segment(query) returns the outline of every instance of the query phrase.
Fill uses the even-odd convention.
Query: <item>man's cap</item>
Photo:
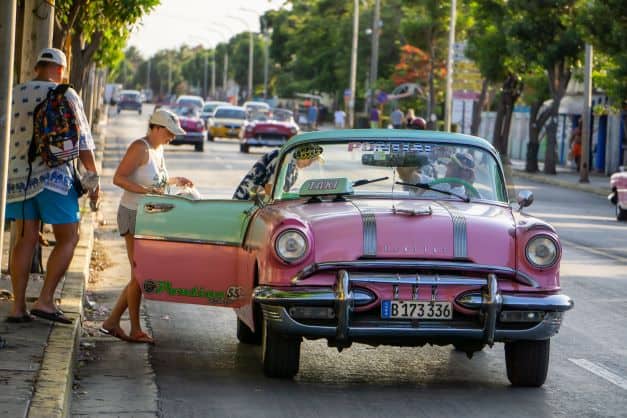
[[[469,169],[474,169],[475,165],[474,163],[474,159],[470,153],[466,152],[456,152],[451,158],[451,160],[455,162],[456,164],[462,168]]]
[[[409,129],[425,130],[426,128],[426,121],[421,117],[414,117],[409,123]]]
[[[37,62],[50,62],[67,68],[67,61],[66,56],[62,50],[54,48],[45,48],[40,51],[37,57]]]
[[[158,109],[151,115],[149,123],[152,124],[164,127],[173,134],[178,135],[184,135],[185,131],[181,128],[178,117],[173,113],[165,109]]]

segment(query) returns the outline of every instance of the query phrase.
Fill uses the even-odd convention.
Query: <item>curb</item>
[[[94,241],[94,226],[97,212],[92,212],[89,208],[86,197],[79,206],[83,208],[79,229],[79,240],[69,267],[66,273],[61,294],[61,302],[60,307],[74,322],[70,325],[53,324],[43,356],[41,366],[34,386],[32,399],[28,408],[27,418],[64,418],[69,416],[71,411],[72,389],[74,377],[74,367],[82,326],[83,301],[85,288],[90,273],[89,269]],[[105,135],[101,132],[98,138],[94,138],[97,146],[96,153],[96,163],[100,173],[102,169],[102,161],[105,145]]]
[[[65,417],[69,415],[69,407],[72,395],[73,369],[81,326],[81,317],[83,306],[83,295],[86,281],[89,276],[89,267],[93,243],[95,213],[88,212],[83,214],[80,224],[80,239],[75,251],[74,256],[66,274],[61,295],[61,308],[69,318],[74,320],[72,325],[53,324],[47,345],[44,351],[42,363],[35,385],[33,394],[28,413],[28,418],[44,418]]]
[[[597,187],[589,184],[575,183],[551,177],[547,175],[539,175],[517,170],[512,170],[513,176],[530,180],[541,183],[548,184],[570,189],[591,193],[606,197],[609,192],[609,178],[608,181],[608,188]]]

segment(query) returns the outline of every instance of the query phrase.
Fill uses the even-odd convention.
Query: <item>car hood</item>
[[[245,119],[225,118],[213,118],[213,123],[215,124],[219,123],[220,124],[225,124],[242,125],[245,123]]]
[[[315,262],[355,260],[361,258],[400,258],[467,261],[482,264],[505,266],[515,268],[516,236],[515,220],[509,207],[490,204],[427,200],[395,200],[362,199],[345,202],[329,202],[302,204],[303,201],[280,204],[283,208],[276,215],[283,219],[290,218],[301,223],[310,230],[314,241]]]

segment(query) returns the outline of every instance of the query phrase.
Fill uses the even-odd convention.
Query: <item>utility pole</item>
[[[149,58],[147,62],[147,66],[146,83],[146,89],[152,90],[151,87],[150,79],[151,73],[151,58]]]
[[[589,183],[589,164],[590,142],[590,129],[591,125],[590,121],[591,113],[592,78],[592,70],[593,48],[591,44],[585,44],[585,51],[584,85],[584,102],[582,118],[581,149],[580,169],[579,170],[580,176],[579,183]]]
[[[0,66],[0,154],[1,161],[0,170],[0,265],[2,265],[5,219],[5,211],[8,173],[11,111],[12,105],[11,101],[13,81],[14,57],[15,33],[16,9],[16,0],[6,0],[0,2],[0,58],[3,65]],[[3,341],[0,337],[0,346],[4,345]]]
[[[354,0],[353,30],[353,34],[351,56],[350,83],[350,94],[348,114],[348,124],[349,128],[354,128],[354,110],[355,106],[356,86],[357,54],[358,45],[359,23],[359,0]]]
[[[215,45],[212,51],[212,62],[211,83],[211,95],[212,99],[216,99],[216,87],[215,78],[216,64],[215,60],[216,52]]]
[[[172,78],[172,70],[171,55],[169,51],[168,52],[168,96],[171,96],[172,92],[171,88]]]
[[[249,30],[249,54],[248,85],[248,94],[247,96],[250,101],[253,97],[253,68],[254,52],[253,45],[254,39],[252,30]]]
[[[263,33],[264,37],[264,78],[263,97],[267,99],[268,81],[268,72],[269,58],[269,43],[270,41],[269,30],[264,23],[264,29]]]
[[[203,99],[207,98],[208,93],[208,89],[207,91],[208,85],[208,57],[206,53],[204,56],[204,69],[203,90]]]
[[[378,55],[379,48],[380,16],[380,0],[376,0],[375,4],[375,8],[373,16],[371,46],[370,78],[370,88],[374,89],[376,85],[376,81],[378,77]]]
[[[223,69],[223,88],[226,96],[228,97],[227,89],[228,77],[228,64],[229,60],[228,56],[228,52],[226,48],[228,48],[228,44],[225,48],[224,60]]]
[[[454,50],[455,34],[456,12],[456,0],[451,0],[451,10],[449,30],[448,51],[446,87],[445,117],[444,126],[444,131],[450,132],[451,128],[452,93],[453,77],[453,66]]]

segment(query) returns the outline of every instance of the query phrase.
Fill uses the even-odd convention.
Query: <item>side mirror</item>
[[[528,190],[524,190],[519,192],[517,197],[517,201],[519,205],[519,211],[522,211],[523,208],[526,207],[530,206],[533,202],[534,200],[534,196],[532,192]]]

